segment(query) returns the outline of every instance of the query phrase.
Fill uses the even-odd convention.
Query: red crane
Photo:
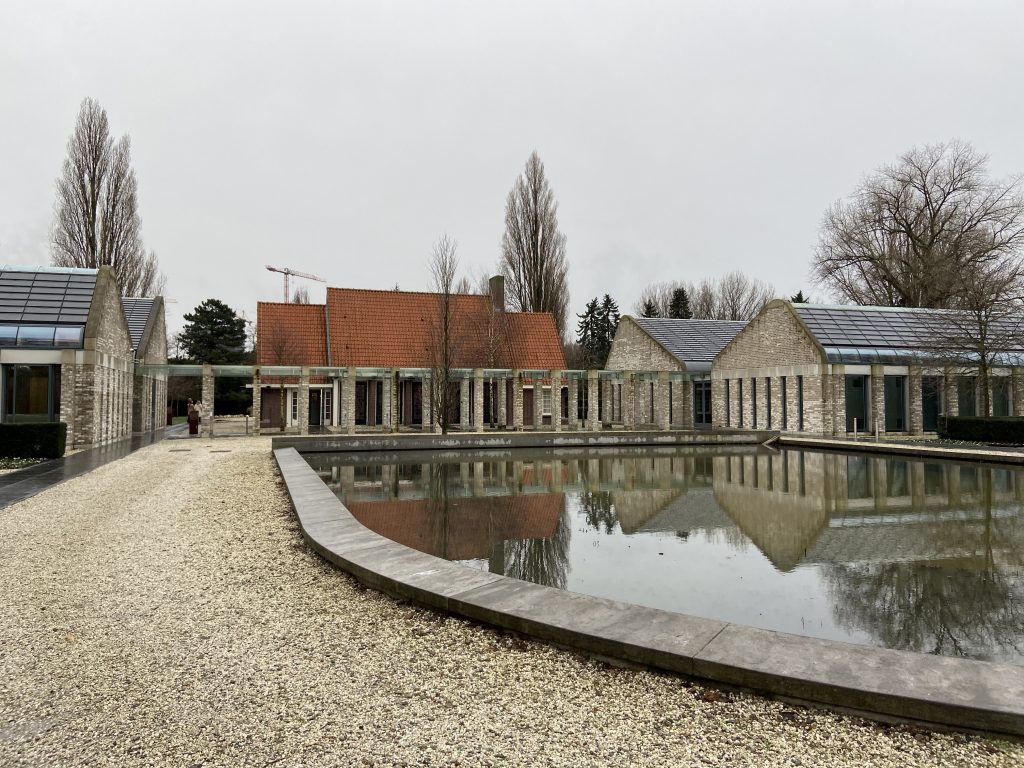
[[[326,280],[318,276],[288,268],[280,268],[268,265],[265,268],[269,271],[281,273],[284,277],[284,302],[288,304],[291,300],[289,288],[289,280],[290,276],[300,277],[321,282],[326,282]]]

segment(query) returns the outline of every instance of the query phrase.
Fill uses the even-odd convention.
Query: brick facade
[[[607,370],[681,371],[685,369],[679,360],[634,323],[631,317],[626,316],[621,319],[605,366]]]

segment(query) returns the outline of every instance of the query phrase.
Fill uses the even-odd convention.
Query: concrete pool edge
[[[460,616],[508,629],[591,654],[829,706],[968,729],[1024,736],[1024,668],[1020,667],[869,647],[803,637],[667,612],[558,590],[472,569],[419,552],[382,537],[361,525],[293,447],[275,448],[274,455],[294,505],[304,538],[321,556],[373,588]]]

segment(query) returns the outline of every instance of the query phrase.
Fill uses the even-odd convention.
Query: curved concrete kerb
[[[694,617],[567,592],[472,569],[415,551],[370,531],[356,520],[293,447],[273,451],[293,502],[305,538],[318,553],[368,585],[456,615],[491,624],[598,655],[821,704],[969,729],[1024,735],[1024,668],[861,646],[802,637]]]

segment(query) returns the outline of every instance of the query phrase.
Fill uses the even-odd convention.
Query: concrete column
[[[1015,416],[1024,416],[1024,368],[1018,367],[1011,368],[1011,413]]]
[[[472,420],[474,429],[481,432],[484,428],[484,378],[482,369],[475,369],[473,374],[474,378],[474,386],[472,410]]]
[[[355,434],[355,406],[356,372],[354,367],[349,367],[346,372],[343,387],[343,426],[348,434]]]
[[[669,430],[670,426],[669,401],[669,389],[671,385],[668,371],[660,371],[655,386],[655,419],[658,429],[665,431]]]
[[[471,424],[471,413],[469,391],[469,380],[462,377],[459,381],[460,414],[459,423],[459,427],[464,430],[468,430]]]
[[[523,380],[521,372],[517,370],[512,371],[513,387],[513,403],[512,425],[515,430],[522,430],[524,426],[523,399]]]
[[[260,435],[261,409],[261,380],[259,368],[255,368],[252,383],[253,390],[252,399],[251,413],[253,420],[253,435]]]
[[[635,392],[636,380],[633,372],[625,372],[624,375],[622,405],[622,420],[625,428],[628,430],[635,428],[636,421],[635,412],[636,390]]]
[[[508,425],[507,402],[507,385],[508,379],[504,374],[497,379],[497,424],[505,429]]]
[[[390,431],[392,427],[392,419],[391,406],[393,395],[393,377],[389,375],[385,375],[382,379],[381,429],[386,432]]]
[[[884,371],[882,365],[872,365],[870,383],[871,387],[870,420],[869,430],[873,433],[877,430],[878,434],[883,434],[885,429]]]
[[[586,429],[590,431],[600,431],[602,424],[601,417],[599,411],[599,374],[597,370],[589,370],[586,372],[587,380],[587,391],[588,405],[586,415]]]
[[[949,368],[945,368],[943,375],[943,414],[947,416],[956,416],[959,414],[958,391],[958,384],[956,372]]]
[[[695,428],[694,417],[693,383],[687,379],[676,383],[676,392],[678,396],[674,401],[673,408],[678,414],[675,418],[676,423],[681,429],[691,430]]]
[[[213,434],[214,388],[214,378],[211,364],[203,364],[202,369],[202,378],[201,401],[203,406],[201,436],[210,438]]]
[[[301,368],[301,373],[299,379],[297,412],[298,410],[298,428],[300,436],[309,434],[309,368],[305,366]]]
[[[918,365],[910,365],[908,371],[908,411],[907,418],[908,430],[911,435],[919,435],[923,433],[922,376],[922,368]]]
[[[599,420],[603,427],[611,424],[614,419],[614,392],[611,380],[604,380],[602,383],[599,378],[599,385],[601,389],[601,402],[599,412]]]
[[[550,370],[551,386],[551,411],[552,427],[556,432],[562,430],[561,384],[562,374],[560,370]]]

